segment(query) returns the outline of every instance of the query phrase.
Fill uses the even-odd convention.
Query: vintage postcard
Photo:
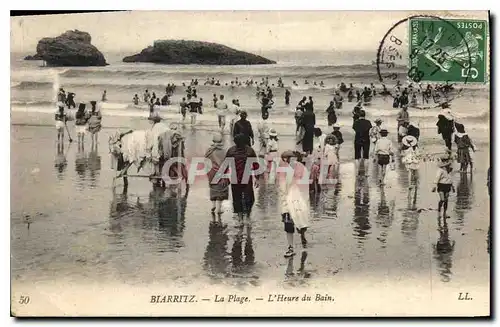
[[[490,24],[488,11],[209,11],[132,11],[11,17],[10,105],[11,115],[11,314],[18,317],[65,316],[241,317],[273,316],[346,317],[443,316],[490,316]]]

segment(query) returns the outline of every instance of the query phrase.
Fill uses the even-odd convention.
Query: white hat
[[[269,136],[270,136],[274,137],[278,135],[276,130],[273,128],[272,127],[269,131]]]
[[[403,145],[407,146],[408,147],[412,147],[417,145],[418,143],[418,141],[414,136],[410,135],[406,135],[402,140]]]
[[[340,124],[336,123],[334,125],[333,123],[333,128],[340,128]]]

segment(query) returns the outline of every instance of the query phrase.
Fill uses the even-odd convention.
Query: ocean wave
[[[16,84],[12,85],[11,84],[11,88],[21,89],[24,90],[42,88],[52,88],[54,84],[53,82],[32,81],[23,81],[21,82],[17,82]]]

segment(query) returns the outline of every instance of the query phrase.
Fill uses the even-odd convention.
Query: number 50
[[[30,300],[29,296],[21,296],[19,300],[19,304],[29,304]]]

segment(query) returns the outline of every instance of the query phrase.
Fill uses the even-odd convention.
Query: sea
[[[307,232],[308,246],[302,249],[299,238],[295,236],[296,257],[283,258],[287,243],[281,219],[278,190],[275,185],[264,184],[255,190],[256,201],[251,216],[242,220],[233,215],[231,201],[225,201],[220,222],[211,216],[208,185],[203,181],[192,185],[188,193],[154,189],[146,178],[130,178],[128,191],[119,180],[113,188],[116,172],[112,169],[107,141],[119,129],[149,129],[148,108],[131,106],[134,94],[141,96],[145,88],[161,97],[168,82],[178,85],[170,106],[159,110],[167,120],[179,118],[179,102],[185,94],[181,84],[213,77],[223,83],[220,87],[198,85],[198,93],[205,101],[204,112],[193,129],[188,122],[183,129],[187,158],[203,155],[210,145],[217,121],[211,102],[214,93],[226,95],[227,100],[238,98],[252,122],[261,118],[254,88],[224,86],[232,80],[268,77],[271,84],[281,77],[287,87],[295,80],[300,86],[292,88],[291,106],[284,105],[284,88],[274,87],[275,105],[270,114],[270,124],[278,129],[280,150],[295,148],[293,110],[302,96],[313,96],[318,126],[328,130],[325,111],[338,84],[343,81],[360,88],[371,83],[380,88],[373,53],[338,54],[309,52],[258,53],[278,62],[273,66],[170,66],[121,62],[122,57],[129,54],[105,54],[109,67],[45,68],[40,61],[23,61],[24,54],[11,54],[11,276],[13,313],[29,315],[124,315],[247,315],[251,314],[290,315],[319,309],[334,315],[471,315],[471,305],[479,310],[477,315],[489,313],[490,262],[488,236],[490,222],[488,193],[486,183],[489,160],[489,107],[488,86],[467,85],[451,102],[453,112],[463,122],[478,150],[474,155],[475,165],[471,174],[452,174],[457,191],[450,195],[449,218],[443,220],[436,212],[438,195],[431,192],[437,168],[435,162],[424,159],[419,170],[419,187],[410,189],[408,172],[399,157],[387,174],[387,185],[379,188],[377,166],[370,163],[367,179],[358,176],[353,162],[351,112],[354,103],[347,102],[337,112],[345,140],[340,152],[338,184],[324,186],[320,195],[310,198],[311,225]],[[108,101],[101,104],[103,127],[94,146],[87,135],[83,146],[68,141],[68,135],[59,145],[54,127],[55,97],[59,87],[76,94],[76,103],[101,99],[102,91],[107,90]],[[214,294],[244,294],[254,298],[267,298],[273,291],[294,296],[325,294],[335,295],[335,301],[327,303],[305,302],[284,305],[280,303],[222,305],[202,298],[213,299]],[[436,132],[437,108],[422,109],[410,108],[411,121],[421,127],[421,148],[433,153],[444,150],[443,141]],[[392,98],[376,96],[366,110],[369,119],[381,117],[395,139],[397,109],[392,108]],[[196,294],[200,301],[198,306],[150,304],[152,294]],[[468,293],[475,301],[458,301],[459,292]],[[22,297],[30,296],[30,305],[18,304]],[[224,135],[224,147],[233,145],[228,135]],[[75,138],[74,125],[70,122],[67,132]],[[314,87],[315,82],[324,82],[325,88]],[[385,301],[373,301],[382,295]]]
[[[54,112],[57,91],[61,86],[68,92],[74,92],[76,103],[101,99],[103,91],[107,91],[107,102],[101,106],[104,116],[146,116],[148,112],[147,104],[133,105],[132,99],[136,93],[141,98],[146,89],[162,98],[166,84],[174,83],[177,87],[171,99],[172,105],[160,109],[166,114],[179,113],[179,103],[186,94],[184,85],[189,85],[191,80],[197,79],[199,83],[197,87],[198,96],[204,100],[206,120],[215,126],[216,118],[207,118],[214,114],[212,99],[214,94],[224,94],[227,100],[238,99],[242,107],[248,111],[250,119],[259,117],[260,107],[254,86],[231,87],[230,82],[237,79],[243,82],[248,79],[259,81],[267,77],[274,93],[275,104],[270,115],[274,124],[283,125],[280,129],[286,133],[286,125],[293,121],[293,113],[298,102],[304,96],[313,96],[316,116],[326,123],[325,111],[340,83],[353,84],[355,88],[360,89],[373,83],[379,91],[384,83],[392,91],[396,80],[379,80],[376,63],[376,53],[366,52],[336,53],[329,52],[293,51],[287,52],[266,52],[258,54],[277,61],[275,65],[233,66],[174,65],[163,65],[147,63],[123,63],[122,58],[131,53],[104,53],[109,64],[105,67],[69,67],[57,68],[43,67],[43,61],[25,61],[22,53],[11,53],[11,111]],[[465,125],[467,130],[473,130],[476,135],[486,140],[489,136],[489,89],[487,85],[456,84],[454,94],[449,95],[454,113]],[[389,127],[396,126],[397,109],[392,108],[393,98],[377,96],[365,109],[369,118],[382,118]],[[438,110],[436,103],[424,104],[419,96],[418,108],[409,110],[412,123],[424,129],[435,129]],[[338,110],[339,124],[349,126],[351,122],[351,111],[356,102],[348,102],[344,93],[345,102],[342,109]],[[404,85],[406,68],[396,66],[395,70]],[[290,106],[284,104],[285,88],[292,92]],[[218,80],[222,86],[202,85],[207,78]],[[282,78],[285,87],[277,87],[277,78]],[[385,77],[389,72],[381,71]]]

